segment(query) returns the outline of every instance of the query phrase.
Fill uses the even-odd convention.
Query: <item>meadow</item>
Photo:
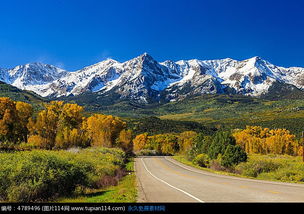
[[[12,202],[31,202],[52,201],[60,197],[81,194],[88,189],[98,189],[107,187],[113,185],[117,185],[119,181],[125,174],[125,154],[122,150],[113,148],[89,148],[85,149],[74,149],[63,151],[50,151],[42,150],[22,151],[7,153],[0,153],[0,200]]]
[[[89,203],[135,203],[137,199],[137,195],[136,178],[134,170],[134,160],[132,159],[127,162],[125,169],[126,171],[126,175],[118,181],[117,185],[114,185],[102,188],[96,189],[87,188],[86,190],[81,193],[74,195],[60,198],[55,202],[64,203],[68,202],[77,203],[84,203],[82,202]]]

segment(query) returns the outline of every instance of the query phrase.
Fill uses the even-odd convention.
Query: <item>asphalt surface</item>
[[[138,200],[140,202],[221,202],[304,202],[304,184],[295,184],[256,180],[252,179],[240,178],[232,176],[221,175],[197,169],[183,164],[169,157],[137,157],[135,164],[135,170],[137,177],[137,181],[139,193]]]

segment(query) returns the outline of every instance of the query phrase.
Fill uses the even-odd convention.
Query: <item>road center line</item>
[[[159,158],[153,158],[154,161],[156,161],[165,168],[170,171],[176,174],[181,176],[193,178],[198,179],[198,177],[193,176],[181,173],[175,170],[171,169],[171,168],[160,161]]]
[[[141,159],[141,160],[146,171],[153,177],[159,181],[169,186],[170,187],[175,189],[183,193],[199,202],[203,203],[205,202],[201,200],[187,192],[176,187],[157,177],[150,172],[147,168],[145,163],[144,162],[142,158]]]

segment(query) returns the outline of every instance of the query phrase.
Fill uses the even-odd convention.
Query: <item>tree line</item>
[[[9,142],[18,145],[22,144],[29,147],[47,149],[64,149],[72,147],[86,147],[91,146],[114,147],[118,147],[129,153],[135,152],[137,153],[144,150],[154,151],[155,154],[164,154],[169,155],[180,154],[187,155],[190,159],[194,159],[199,155],[203,154],[207,155],[210,160],[221,158],[229,153],[238,153],[243,156],[242,152],[244,151],[248,154],[254,153],[263,154],[279,154],[298,155],[302,154],[302,147],[294,135],[285,129],[270,129],[257,126],[248,126],[243,130],[209,132],[203,131],[199,132],[191,131],[186,131],[179,133],[168,133],[151,135],[147,132],[136,135],[134,133],[121,118],[110,115],[94,114],[88,117],[84,117],[84,111],[83,107],[76,104],[66,103],[62,101],[53,101],[44,105],[44,109],[38,112],[34,112],[32,105],[24,102],[16,102],[8,98],[4,97],[0,99],[0,145]]]
[[[163,154],[170,155],[179,154],[187,157],[188,160],[198,163],[201,166],[208,167],[210,162],[214,161],[219,160],[220,164],[226,167],[230,167],[239,163],[247,160],[247,154],[240,146],[236,144],[236,141],[230,132],[224,131],[219,131],[212,135],[207,135],[203,132],[199,133],[192,131],[187,131],[177,134],[161,134],[149,136],[147,132],[136,136],[133,141],[134,147],[134,152],[147,151],[155,150],[155,154]]]
[[[31,105],[24,102],[17,102],[5,97],[0,99],[0,142],[3,144],[7,142],[17,145],[23,144],[29,147],[47,149],[64,149],[72,147],[85,147],[92,146],[115,147],[120,147],[125,150],[132,150],[132,132],[126,129],[126,123],[119,118],[111,115],[95,114],[88,117],[84,117],[84,111],[83,107],[76,104],[65,103],[62,101],[53,101],[44,105],[44,109],[35,114]]]
[[[302,146],[300,140],[297,140],[295,135],[291,134],[289,130],[285,129],[275,129],[263,128],[260,126],[246,126],[245,130],[235,130],[233,135],[236,140],[237,144],[241,146],[247,153],[256,154],[278,154],[297,155],[301,155],[303,147]]]

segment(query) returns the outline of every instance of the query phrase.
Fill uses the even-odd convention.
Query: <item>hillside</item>
[[[198,122],[205,126],[212,128],[228,129],[233,128],[245,128],[246,125],[258,125],[271,128],[287,128],[299,136],[304,126],[304,100],[300,99],[294,99],[270,100],[238,95],[205,95],[188,98],[180,101],[163,104],[153,104],[141,105],[127,101],[122,102],[109,105],[94,104],[85,106],[87,111],[93,112],[97,112],[119,116],[126,118],[138,120],[145,117],[154,116],[163,119],[181,121],[191,121]]]
[[[136,124],[141,124],[146,127],[148,123],[141,118],[154,117],[158,117],[164,120],[171,121],[192,121],[192,123],[184,122],[163,122],[163,123],[152,121],[152,124],[166,124],[165,132],[179,126],[178,131],[185,130],[189,130],[194,127],[197,131],[205,129],[205,127],[221,129],[243,128],[247,125],[258,125],[271,128],[287,128],[299,136],[304,126],[304,99],[303,92],[291,85],[275,83],[270,87],[268,95],[260,98],[238,95],[208,95],[192,96],[179,101],[164,103],[140,104],[126,99],[117,102],[119,95],[111,94],[104,96],[89,92],[78,96],[71,96],[58,98],[58,100],[63,100],[69,102],[74,102],[84,106],[88,114],[93,113],[99,113],[120,116],[130,121],[131,126],[136,127]],[[6,96],[16,100],[37,104],[49,101],[45,98],[43,98],[33,92],[21,90],[13,86],[0,82],[0,96]],[[155,125],[155,127],[148,126],[147,130],[154,133],[163,133],[158,130],[159,126]],[[135,131],[146,131],[143,127]]]
[[[22,90],[10,85],[0,81],[0,97],[9,97],[14,100],[19,101],[21,101],[31,103],[36,103],[46,102],[47,100],[47,99],[42,97],[31,91]]]

